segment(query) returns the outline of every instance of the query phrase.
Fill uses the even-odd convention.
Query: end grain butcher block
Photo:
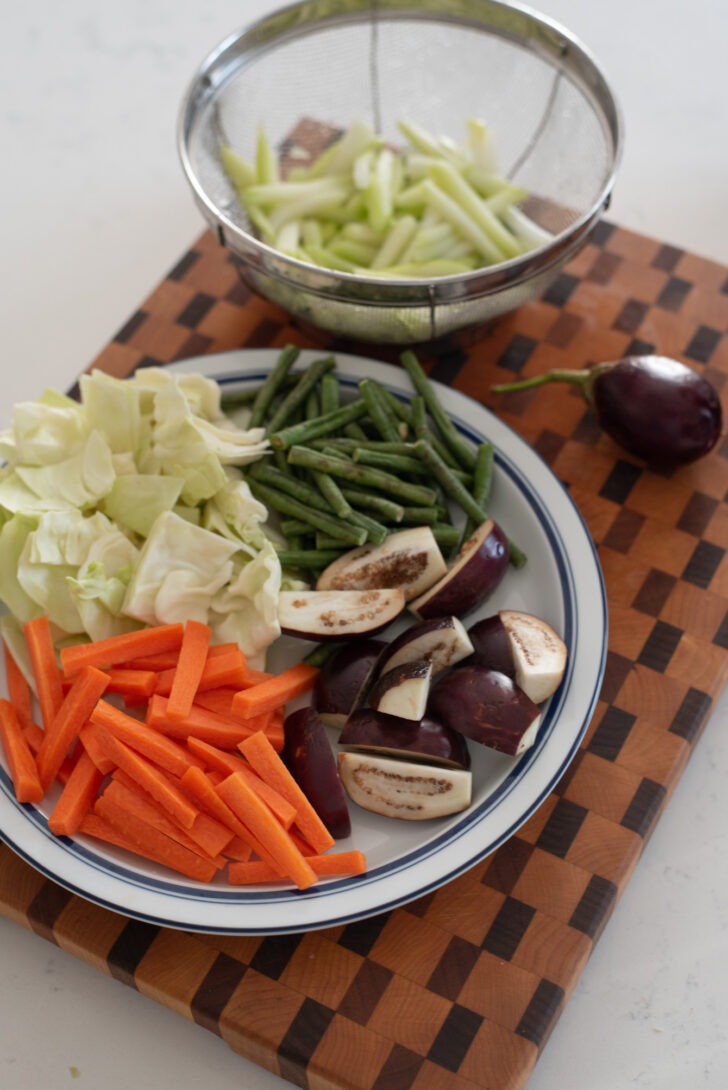
[[[428,346],[419,353],[431,376],[491,406],[531,443],[568,487],[597,545],[607,587],[610,628],[606,673],[598,705],[578,754],[550,796],[508,842],[461,877],[417,902],[360,922],[305,934],[265,937],[189,934],[126,918],[67,892],[3,846],[0,850],[0,908],[4,915],[222,1036],[234,1050],[300,1086],[354,1090],[514,1090],[523,1087],[654,827],[725,682],[728,644],[728,446],[725,442],[706,459],[669,476],[647,471],[600,433],[577,392],[553,385],[494,401],[489,386],[556,367],[574,367],[652,350],[684,360],[724,391],[728,372],[728,269],[606,222],[542,298],[470,336]],[[319,346],[397,361],[399,350],[343,342],[291,323],[282,311],[248,294],[224,250],[205,232],[104,349],[93,364],[121,377],[136,368],[239,347]]]

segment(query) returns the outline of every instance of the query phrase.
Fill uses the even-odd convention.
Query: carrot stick
[[[271,744],[278,754],[282,752],[285,744],[284,716],[282,711],[271,713],[266,725],[263,729]]]
[[[229,861],[246,862],[250,860],[253,854],[253,850],[250,844],[243,840],[241,837],[235,836],[225,850],[225,855]]]
[[[178,651],[173,650],[157,654],[143,655],[121,664],[124,668],[150,670],[158,673],[168,669],[172,669],[176,667],[178,660]],[[239,649],[238,645],[232,642],[213,644],[208,647],[208,659]]]
[[[71,677],[86,665],[90,665],[100,668],[106,668],[118,665],[141,655],[179,649],[182,641],[184,626],[180,623],[153,626],[91,642],[62,648],[60,653],[61,665],[64,675]]]
[[[277,675],[249,688],[239,691],[233,701],[233,713],[243,719],[247,719],[276,710],[292,699],[311,690],[318,674],[318,669],[305,663],[299,663]]]
[[[264,723],[259,721],[244,723],[238,720],[221,716],[194,704],[191,713],[183,720],[170,719],[167,714],[167,698],[155,692],[148,705],[146,719],[147,724],[164,734],[174,738],[187,738],[191,736],[203,739],[211,744],[225,748],[233,747],[254,729],[259,729]]]
[[[7,699],[0,699],[0,736],[17,802],[40,802],[45,794],[37,768],[37,764],[13,705]]]
[[[237,772],[232,774],[217,787],[216,791],[271,855],[282,872],[301,889],[307,888],[315,882],[317,876],[270,810],[247,784],[243,776]]]
[[[178,661],[174,671],[167,708],[167,713],[170,718],[179,720],[185,718],[190,712],[208,660],[208,653],[212,632],[209,626],[190,619],[186,624]]]
[[[90,811],[104,778],[89,755],[84,750],[76,763],[48,819],[49,828],[55,835],[73,836],[78,829],[85,814]]]
[[[35,722],[31,721],[23,725],[23,732],[31,751],[36,758],[44,737],[44,731]],[[67,781],[72,771],[76,761],[67,755],[64,759],[56,775],[57,782],[63,786]]]
[[[124,839],[131,842],[133,850],[150,858],[193,879],[205,882],[211,881],[217,870],[215,863],[188,849],[165,835],[113,800],[102,795],[96,801],[95,812],[122,833]]]
[[[254,851],[275,869],[275,860],[245,824],[236,815],[223,800],[205,774],[199,769],[192,767],[182,776],[182,784],[208,811],[233,832],[238,841],[245,843],[250,851]],[[230,845],[227,845],[226,855]]]
[[[116,766],[122,769],[141,787],[148,792],[173,819],[187,831],[192,827],[198,811],[162,770],[153,764],[148,759],[137,753],[96,722],[89,725],[96,732],[99,745]]]
[[[84,750],[89,756],[100,772],[105,775],[111,772],[116,768],[116,764],[108,755],[99,741],[98,731],[93,723],[89,721],[82,729],[79,734],[79,738]],[[56,778],[60,779],[60,772]]]
[[[335,853],[308,856],[307,861],[317,877],[330,876],[348,876],[366,873],[366,859],[363,853],[357,850],[352,850]],[[240,861],[234,860],[228,864],[228,882],[233,885],[241,885],[281,881],[274,869],[262,860]]]
[[[261,798],[278,818],[285,828],[290,828],[296,816],[296,809],[291,803],[259,776],[241,756],[218,749],[200,739],[190,737],[187,744],[192,754],[201,759],[210,767],[228,775],[235,771],[243,775],[249,785]]]
[[[30,687],[26,678],[18,666],[7,644],[3,643],[8,697],[14,708],[22,727],[33,720],[32,709],[32,695]]]
[[[42,726],[47,730],[61,706],[63,699],[61,675],[56,658],[48,617],[42,616],[26,622],[23,628],[31,664],[41,715]]]
[[[197,759],[186,748],[106,701],[100,700],[91,715],[91,721],[105,728],[118,739],[137,752],[142,754],[155,764],[177,776],[181,776],[188,766]]]
[[[219,826],[222,833],[215,831],[211,839],[209,835],[209,826],[205,825],[204,833],[195,837],[190,834],[197,824],[197,820],[188,834],[156,805],[153,800],[128,777],[118,769],[105,789],[104,795],[128,809],[138,817],[193,852],[216,862],[217,869],[221,869],[224,864],[219,852],[232,840],[232,833]],[[208,815],[200,814],[198,818],[204,818]]]
[[[267,737],[263,732],[258,732],[239,744],[238,748],[257,773],[295,807],[296,811],[295,825],[306,841],[310,844],[317,854],[322,854],[334,844],[334,840],[314,808]]]
[[[232,687],[239,689],[244,683],[247,672],[247,662],[241,649],[237,648],[225,654],[213,656],[207,660],[197,686],[197,691],[204,691],[210,689],[222,687]],[[155,691],[165,696],[169,696],[178,670],[174,668],[158,673]]]
[[[230,719],[231,715],[232,701],[237,689],[228,687],[221,687],[203,691],[198,691],[195,697],[195,705],[216,713]]]
[[[80,670],[54,718],[46,729],[45,735],[37,756],[38,772],[45,791],[48,789],[54,779],[70,746],[90,716],[94,708],[108,684],[108,679],[106,674],[92,666],[86,666]]]
[[[120,694],[127,703],[132,703],[138,706],[146,702],[155,691],[157,675],[154,671],[112,667],[106,670],[109,681],[107,692]]]
[[[270,680],[277,675],[267,672],[253,669],[249,667],[245,677],[244,682],[240,687],[241,689],[253,687],[264,681]]]

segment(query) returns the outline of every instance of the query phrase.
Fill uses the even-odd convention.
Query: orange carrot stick
[[[216,790],[220,796],[260,842],[274,859],[277,867],[301,889],[307,888],[315,882],[317,876],[270,810],[247,784],[243,776],[236,772],[217,786]]]
[[[100,700],[91,715],[91,721],[105,728],[118,739],[165,770],[180,777],[189,765],[197,760],[186,748],[106,701]]]
[[[55,835],[73,836],[79,828],[84,816],[90,811],[104,778],[86,751],[80,755],[48,820],[49,827]]]
[[[277,675],[249,688],[239,691],[233,699],[233,713],[241,718],[246,719],[271,712],[281,707],[289,701],[311,690],[318,674],[318,669],[305,663],[299,663]]]
[[[99,740],[98,730],[90,720],[82,729],[79,734],[79,738],[84,750],[90,757],[100,772],[105,775],[113,771],[116,767],[115,763],[103,748]],[[60,779],[60,772],[56,778]]]
[[[8,697],[14,708],[22,727],[32,721],[32,695],[30,687],[26,678],[18,666],[7,644],[3,643]]]
[[[161,653],[141,656],[121,664],[124,668],[150,670],[157,673],[176,667],[178,660],[178,651],[173,650]],[[239,649],[238,645],[232,642],[213,644],[208,647],[208,659]]]
[[[36,758],[44,737],[44,731],[35,722],[31,721],[23,725],[23,733],[33,754]],[[66,783],[75,764],[75,760],[68,755],[64,760],[56,775],[56,779],[62,786]]]
[[[272,712],[266,725],[263,729],[271,744],[278,754],[282,752],[285,744],[284,715],[282,711]]]
[[[178,661],[174,671],[167,707],[167,713],[170,718],[179,720],[185,718],[190,712],[208,660],[208,653],[212,632],[209,626],[190,619],[186,624]]]
[[[108,684],[108,676],[91,665],[80,670],[54,718],[46,729],[44,738],[37,756],[38,772],[45,791],[55,778],[59,768],[72,743],[89,718],[94,708]]]
[[[99,724],[93,722],[88,725],[96,732],[99,745],[111,760],[154,798],[173,819],[187,831],[191,828],[199,811],[170,779],[168,775],[142,755],[137,753]]]
[[[123,806],[155,828],[195,853],[215,861],[218,869],[225,865],[219,853],[232,840],[232,833],[221,826],[211,832],[211,827],[206,823],[202,834],[198,833],[196,837],[191,835],[200,818],[205,819],[207,815],[200,813],[189,833],[184,830],[156,805],[152,799],[121,770],[116,770],[114,776],[105,789],[103,794]]]
[[[147,724],[164,734],[174,738],[186,738],[193,736],[223,748],[231,748],[255,729],[259,729],[264,724],[258,721],[246,723],[219,715],[194,704],[190,714],[183,720],[170,719],[167,713],[167,698],[155,692],[148,705],[146,719]]]
[[[205,774],[199,769],[192,767],[182,776],[182,784],[208,811],[233,832],[237,840],[244,843],[253,851],[275,868],[275,861],[247,826],[236,815],[223,800]],[[230,842],[224,851],[227,855]]]
[[[63,694],[60,669],[57,662],[48,617],[43,616],[27,621],[23,627],[40,708],[42,724],[46,731],[63,703]]]
[[[62,648],[60,656],[63,673],[67,676],[71,676],[78,672],[84,665],[91,665],[100,668],[112,667],[145,654],[179,649],[183,638],[184,626],[180,623],[153,626],[91,642]]]
[[[222,687],[232,687],[239,689],[244,682],[247,674],[247,665],[244,654],[240,649],[236,649],[225,654],[213,656],[207,660],[197,685],[197,691],[201,692],[210,689]],[[155,691],[165,696],[169,696],[178,670],[174,668],[158,673]]]
[[[332,876],[348,876],[366,873],[366,859],[363,853],[356,850],[305,857],[317,877]],[[228,864],[228,882],[233,885],[242,885],[281,881],[274,869],[262,860],[240,861],[234,860]]]
[[[233,697],[238,690],[236,688],[224,687],[220,687],[214,689],[198,691],[195,697],[195,705],[216,713],[230,719],[232,716],[231,710]]]
[[[269,740],[263,732],[258,732],[239,744],[238,748],[261,778],[276,790],[296,808],[295,826],[317,854],[322,854],[334,844],[334,839],[310,802]]]
[[[127,703],[138,705],[145,703],[155,691],[157,675],[154,671],[112,667],[106,670],[109,680],[107,692],[120,694]]]
[[[244,682],[240,687],[241,689],[253,687],[264,681],[272,680],[276,675],[272,673],[260,670],[256,670],[249,667],[245,677]]]
[[[119,804],[116,800],[107,798],[103,795],[96,800],[95,813],[122,832],[124,838],[132,843],[133,849],[193,879],[204,882],[212,881],[217,869],[215,863],[188,849],[159,831]]]
[[[249,785],[261,798],[278,818],[285,828],[290,828],[296,816],[296,809],[291,803],[259,776],[241,756],[218,749],[200,739],[192,737],[188,739],[188,747],[193,755],[201,759],[210,767],[228,775],[235,771],[243,775]]]
[[[44,792],[35,759],[13,705],[7,699],[0,699],[0,736],[16,798],[20,802],[41,802]]]

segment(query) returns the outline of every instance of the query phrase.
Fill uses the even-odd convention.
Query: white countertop
[[[71,383],[203,228],[177,161],[174,139],[177,109],[183,90],[206,53],[231,30],[275,8],[269,0],[194,4],[186,0],[127,0],[123,5],[81,0],[6,5],[0,49],[3,242],[1,425],[7,423],[12,403]],[[529,1082],[529,1090],[658,1088],[662,1090],[723,1090],[728,1084],[728,806],[728,700],[722,700]],[[609,217],[623,225],[728,264],[728,97],[725,79],[728,9],[722,0],[698,0],[688,8],[674,0],[544,1],[539,9],[572,30],[599,59],[622,104],[628,137]],[[271,1090],[290,1085],[238,1057],[217,1037],[85,965],[5,919],[0,919],[0,1081],[1,1090],[59,1090],[72,1086],[124,1090],[200,1090]]]

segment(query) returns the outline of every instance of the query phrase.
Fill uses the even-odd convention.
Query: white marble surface
[[[13,401],[34,397],[48,384],[63,388],[85,366],[202,228],[179,169],[174,145],[175,113],[184,88],[204,54],[232,29],[274,8],[268,0],[195,4],[185,0],[128,0],[122,5],[88,0],[4,5],[0,48],[0,122],[3,268],[0,424],[6,423]],[[726,786],[728,771],[728,700],[716,712],[529,1083],[529,1090],[591,1089],[721,1090],[728,1085],[728,860]],[[673,0],[612,0],[608,5],[574,0],[544,0],[540,9],[575,32],[599,58],[620,97],[627,124],[626,152],[610,215],[621,224],[728,263],[728,99],[725,82],[728,9],[721,0],[697,0],[687,9]],[[237,1057],[220,1040],[3,919],[0,925],[0,1085],[5,1090],[60,1090],[73,1086],[116,1090],[281,1089],[286,1083]]]

